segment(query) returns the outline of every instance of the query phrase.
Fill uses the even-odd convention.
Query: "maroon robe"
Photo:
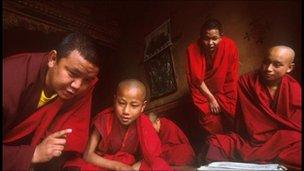
[[[142,157],[141,165],[140,170],[171,170],[168,164],[160,157],[161,151],[161,144],[159,139],[150,121],[145,114],[141,114],[136,120],[133,124],[129,125],[124,135],[122,129],[121,124],[114,113],[112,108],[108,108],[98,114],[94,122],[94,126],[101,135],[101,140],[97,146],[96,153],[101,156],[108,159],[118,161],[131,166],[135,163],[136,152],[140,149]],[[65,167],[77,167],[81,170],[90,170],[103,171],[108,169],[97,167],[99,166],[89,163],[85,161],[80,157],[66,163]]]
[[[213,135],[209,140],[210,147],[207,156],[207,160],[212,161],[227,160],[262,163],[279,163],[284,165],[291,169],[299,169],[301,166],[301,117],[302,113],[301,104],[301,88],[298,82],[288,75],[284,76],[274,98],[272,98],[268,90],[261,80],[260,72],[253,72],[240,77],[238,89],[240,106],[237,118],[237,129],[239,134],[233,133],[226,135]]]
[[[160,118],[160,130],[158,134],[160,138],[162,145],[162,152],[161,157],[166,161],[172,166],[176,166],[193,165],[195,160],[195,154],[188,140],[188,139],[179,127],[171,121],[165,118]]]
[[[52,133],[63,129],[72,128],[73,132],[67,136],[67,143],[65,147],[65,151],[80,153],[84,151],[88,136],[88,132],[90,119],[91,100],[93,84],[86,93],[68,101],[63,101],[58,98],[52,100],[45,105],[37,109],[37,107],[42,89],[43,89],[47,68],[48,55],[45,53],[36,53],[32,54],[20,54],[4,59],[4,85],[3,89],[4,95],[4,100],[3,104],[4,112],[4,122],[3,147],[4,151],[3,156],[4,166],[4,170],[29,170],[31,162],[36,145],[40,143],[45,137]]]
[[[193,101],[195,105],[201,113],[200,122],[203,128],[212,134],[215,133],[221,133],[229,128],[229,124],[232,125],[231,121],[234,116],[236,104],[237,94],[238,64],[239,60],[238,51],[234,42],[230,39],[224,36],[219,44],[212,61],[206,60],[206,57],[201,48],[201,44],[199,40],[195,43],[190,44],[187,50],[188,68],[187,79],[188,77],[188,82]],[[218,114],[212,114],[210,110],[207,98],[202,94],[200,86],[203,81],[219,103],[222,112]],[[222,126],[225,125],[226,127]]]

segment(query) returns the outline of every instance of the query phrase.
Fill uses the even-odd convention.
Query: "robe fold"
[[[96,153],[101,156],[107,159],[118,161],[131,166],[136,163],[137,152],[141,152],[142,159],[141,163],[140,170],[172,170],[168,164],[160,157],[161,151],[161,143],[149,119],[143,114],[140,115],[133,124],[129,125],[126,132],[122,131],[121,124],[113,112],[113,108],[108,108],[99,113],[96,117],[94,121],[94,126],[100,134],[101,139],[96,149]],[[107,169],[96,166],[83,160],[83,159],[79,157],[66,163],[65,167],[77,167],[81,170],[94,170],[103,171]]]
[[[220,133],[227,129],[223,125],[231,124],[231,120],[234,116],[236,104],[237,94],[237,89],[238,71],[239,67],[238,62],[239,60],[238,51],[234,42],[230,39],[224,36],[223,35],[221,42],[220,42],[213,58],[211,62],[211,68],[207,67],[207,62],[206,57],[200,48],[201,44],[199,40],[195,43],[190,44],[187,50],[188,68],[187,75],[189,87],[194,104],[200,112],[201,114],[200,122],[203,128],[207,130],[210,133]],[[217,100],[221,108],[221,113],[217,115],[211,113],[208,102],[207,98],[202,94],[200,86],[204,80],[207,87]]]
[[[160,128],[159,135],[162,145],[162,152],[161,157],[166,161],[172,166],[176,166],[193,165],[195,161],[195,154],[188,140],[188,139],[179,127],[171,121],[165,118],[160,118]]]
[[[238,91],[240,107],[239,106],[236,118],[237,133],[232,133],[225,135],[212,135],[209,140],[210,147],[206,157],[208,161],[230,160],[247,162],[266,163],[278,163],[286,166],[290,169],[300,169],[301,165],[301,117],[302,113],[301,104],[301,88],[298,82],[288,75],[283,76],[280,86],[273,99],[265,85],[263,84],[259,71],[255,71],[241,77],[239,81]]]
[[[83,153],[88,139],[90,117],[92,90],[97,80],[94,81],[88,91],[69,101],[64,101],[59,98],[53,99],[45,105],[37,109],[38,104],[41,92],[43,88],[47,69],[47,61],[48,57],[46,53],[36,53],[32,54],[19,54],[4,60],[4,100],[3,104],[4,112],[3,157],[4,165],[4,170],[29,170],[35,148],[44,138],[50,134],[63,129],[71,128],[73,132],[67,135],[67,142],[64,151],[79,153]]]

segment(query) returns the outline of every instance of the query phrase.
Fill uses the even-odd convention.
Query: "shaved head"
[[[144,84],[140,81],[135,79],[127,79],[122,81],[118,84],[117,91],[117,95],[120,91],[125,90],[132,90],[132,88],[135,92],[135,90],[139,91],[139,94],[140,92],[142,98],[144,98],[141,100],[145,100],[146,96],[146,88]]]
[[[277,45],[279,46],[275,46],[269,49],[269,54],[276,54],[276,56],[280,56],[284,58],[286,58],[284,59],[290,63],[290,64],[294,62],[295,53],[293,49],[287,46],[281,45]]]
[[[264,57],[263,63],[261,68],[264,79],[269,85],[278,85],[282,77],[286,74],[291,72],[294,66],[294,62],[295,53],[293,49],[287,46],[281,45],[277,46],[274,46],[268,50],[268,55]]]
[[[114,110],[117,117],[122,125],[127,126],[134,122],[140,115],[144,110],[147,102],[145,99],[146,97],[146,90],[145,85],[141,82],[135,79],[129,79],[121,81],[118,85],[117,90],[114,100]]]

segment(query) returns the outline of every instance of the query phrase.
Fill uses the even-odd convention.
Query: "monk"
[[[210,146],[206,157],[208,161],[238,161],[260,163],[278,163],[283,165],[292,170],[298,170],[301,166],[301,117],[302,113],[301,102],[301,87],[297,81],[287,74],[292,71],[294,64],[294,58],[295,54],[294,50],[286,46],[281,45],[270,48],[269,52],[262,65],[261,69],[244,75],[239,79],[238,92],[239,96],[238,100],[239,106],[236,117],[237,127],[237,132],[224,135],[215,135],[210,137],[209,142]]]
[[[161,143],[157,135],[157,134],[148,118],[143,112],[147,103],[146,99],[146,89],[143,83],[134,79],[127,79],[119,83],[115,94],[113,108],[108,108],[100,112],[96,117],[93,124],[93,129],[85,152],[82,158],[80,157],[66,163],[65,168],[78,168],[78,170],[94,170],[98,171],[109,170],[129,170],[172,170],[164,160],[160,158],[161,152]]]
[[[71,156],[84,152],[88,137],[90,117],[92,90],[97,79],[100,61],[92,41],[87,37],[78,33],[73,33],[65,37],[61,43],[55,49],[45,53],[24,53],[5,58],[3,61],[3,154],[3,170],[59,170],[66,159]]]
[[[212,19],[208,19],[202,26],[200,32],[200,38],[195,42],[190,44],[187,49],[188,70],[187,75],[190,92],[196,109],[199,114],[199,122],[203,129],[209,134],[222,133],[232,129],[233,119],[235,111],[237,95],[238,66],[239,60],[238,51],[234,42],[229,38],[223,35],[223,29],[221,24],[218,20]]]
[[[158,117],[156,113],[150,112],[149,114],[149,118],[151,121],[154,127],[160,138],[162,145],[162,150],[161,157],[171,166],[177,170],[179,169],[177,168],[186,168],[186,167],[190,168],[194,166],[195,162],[195,154],[190,143],[189,143],[188,139],[183,132],[176,124],[169,120],[163,117]],[[186,169],[189,170],[191,169]]]

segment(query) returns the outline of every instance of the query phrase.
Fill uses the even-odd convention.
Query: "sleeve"
[[[231,53],[229,65],[229,70],[228,70],[225,82],[225,94],[227,94],[228,98],[234,99],[235,101],[237,93],[237,85],[239,74],[239,56],[238,51],[234,43],[233,43],[230,50],[231,50]]]
[[[187,75],[188,81],[197,87],[201,87],[200,86],[204,78],[203,79],[204,72],[203,74],[204,70],[203,68],[204,66],[203,61],[199,58],[197,56],[199,53],[197,49],[196,47],[195,49],[195,45],[190,45],[187,49],[187,54],[188,66]]]
[[[17,111],[20,95],[25,84],[26,74],[26,69],[25,65],[19,65],[22,63],[26,63],[27,54],[20,54],[22,55],[17,55],[9,57],[3,60],[3,77],[5,81],[3,83],[3,111],[4,127],[12,119],[13,119],[11,115]],[[3,145],[3,170],[25,170],[25,168],[30,169],[31,160],[35,149],[36,148],[28,145],[15,146],[11,146]],[[18,70],[16,70],[16,66],[18,66]]]
[[[238,51],[234,43],[232,41],[228,49],[226,50],[230,52],[228,66],[222,93],[217,93],[217,97],[221,99],[221,105],[225,111],[229,114],[230,117],[234,117],[236,108],[237,92],[237,87],[239,75],[239,56]]]
[[[22,53],[24,54],[19,54],[8,57],[3,60],[3,100],[4,124],[4,128],[14,120],[17,116],[17,111],[19,108],[20,99],[22,94],[32,83],[36,81],[41,70],[40,69],[44,63],[44,60],[46,60],[44,53]]]
[[[29,170],[31,165],[31,161],[35,150],[35,147],[27,145],[15,146],[11,146],[3,145],[3,169],[4,171],[15,170],[25,170],[25,169]]]
[[[290,113],[289,119],[298,126],[299,130],[303,129],[302,128],[302,104],[301,87],[296,81],[295,83],[291,85],[291,92],[292,90],[291,97],[292,101],[290,107],[291,112]]]
[[[3,64],[3,81],[3,93],[3,107],[5,116],[9,114],[16,113],[22,91],[25,87],[26,81],[27,66],[26,66],[28,55],[22,54],[21,55],[17,55],[4,59]],[[18,69],[16,69],[16,66],[18,66]]]

